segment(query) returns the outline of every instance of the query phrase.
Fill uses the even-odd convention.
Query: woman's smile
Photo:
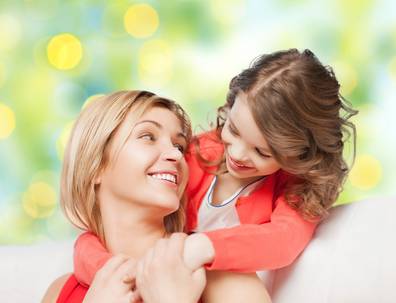
[[[151,173],[148,175],[158,181],[163,182],[169,186],[177,188],[178,186],[179,176],[176,172],[167,170],[169,171],[163,171]]]

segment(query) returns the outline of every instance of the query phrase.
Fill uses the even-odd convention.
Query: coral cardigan
[[[310,241],[317,223],[307,221],[298,213],[287,205],[283,197],[286,185],[292,175],[280,170],[268,176],[261,187],[251,195],[239,198],[235,205],[241,225],[230,228],[204,232],[212,242],[215,250],[215,257],[212,263],[205,266],[211,270],[227,270],[237,272],[251,272],[276,269],[289,265],[302,251]],[[75,245],[74,265],[76,278],[84,285],[90,285],[97,271],[111,256],[100,244],[97,238],[92,234],[86,233],[79,238]],[[198,210],[206,193],[215,175],[204,171],[199,164],[195,152],[196,139],[194,140],[185,156],[190,172],[187,193],[189,200],[187,208],[187,222],[186,233],[194,230],[197,226]],[[211,161],[219,159],[223,152],[223,145],[220,141],[215,139],[215,135],[211,132],[198,135],[200,153],[204,159]],[[210,171],[216,171],[217,166],[207,167]]]
[[[235,205],[241,225],[230,228],[220,229],[212,231],[204,232],[212,242],[215,250],[215,257],[212,263],[207,266],[208,269],[219,270],[226,270],[238,272],[250,272],[275,269],[289,265],[302,251],[308,244],[312,236],[317,223],[307,221],[297,212],[287,205],[283,197],[286,185],[292,176],[282,170],[278,171],[268,176],[261,187],[251,195],[239,198]],[[203,170],[199,164],[195,152],[196,141],[189,146],[190,153],[186,157],[190,172],[188,188],[189,202],[187,209],[187,231],[194,230],[197,226],[198,210],[215,176]],[[205,160],[213,161],[220,158],[224,150],[223,144],[216,138],[212,131],[198,136],[200,154]],[[217,166],[207,168],[211,171],[217,171]]]

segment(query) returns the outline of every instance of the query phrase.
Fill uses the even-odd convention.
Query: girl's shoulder
[[[197,156],[197,152],[199,152],[199,156],[203,158],[208,161],[217,161],[222,154],[224,149],[223,144],[220,137],[212,130],[211,131],[207,131],[198,135],[194,136],[188,149],[188,154],[192,155]]]
[[[288,172],[283,170],[284,169],[279,169],[274,175],[276,185],[275,186],[275,190],[276,196],[282,196],[285,194],[286,190],[291,188],[294,185],[301,184],[303,181],[303,179]]]

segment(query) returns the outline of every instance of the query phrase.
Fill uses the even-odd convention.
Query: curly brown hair
[[[344,144],[353,136],[353,151],[352,166],[356,152],[356,133],[355,126],[348,119],[358,113],[351,108],[351,104],[340,95],[340,86],[331,67],[323,65],[311,51],[305,50],[301,53],[295,49],[258,56],[249,67],[231,80],[226,104],[217,110],[217,124],[214,132],[219,136],[238,93],[242,92],[247,95],[248,105],[256,123],[263,135],[268,145],[271,154],[284,170],[292,174],[297,182],[289,182],[285,195],[285,199],[289,205],[309,221],[323,216],[327,210],[337,199],[351,167],[347,163],[343,157]]]

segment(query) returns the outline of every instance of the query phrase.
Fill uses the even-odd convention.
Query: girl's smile
[[[231,167],[235,170],[239,171],[243,171],[252,170],[256,168],[254,167],[248,166],[242,165],[244,164],[239,163],[235,160],[228,154],[228,162]]]
[[[226,153],[226,167],[231,176],[238,179],[249,179],[251,181],[273,173],[282,168],[271,155],[266,141],[256,123],[252,115],[246,99],[247,95],[241,92],[236,98],[235,103],[230,112],[221,134],[222,139]]]

